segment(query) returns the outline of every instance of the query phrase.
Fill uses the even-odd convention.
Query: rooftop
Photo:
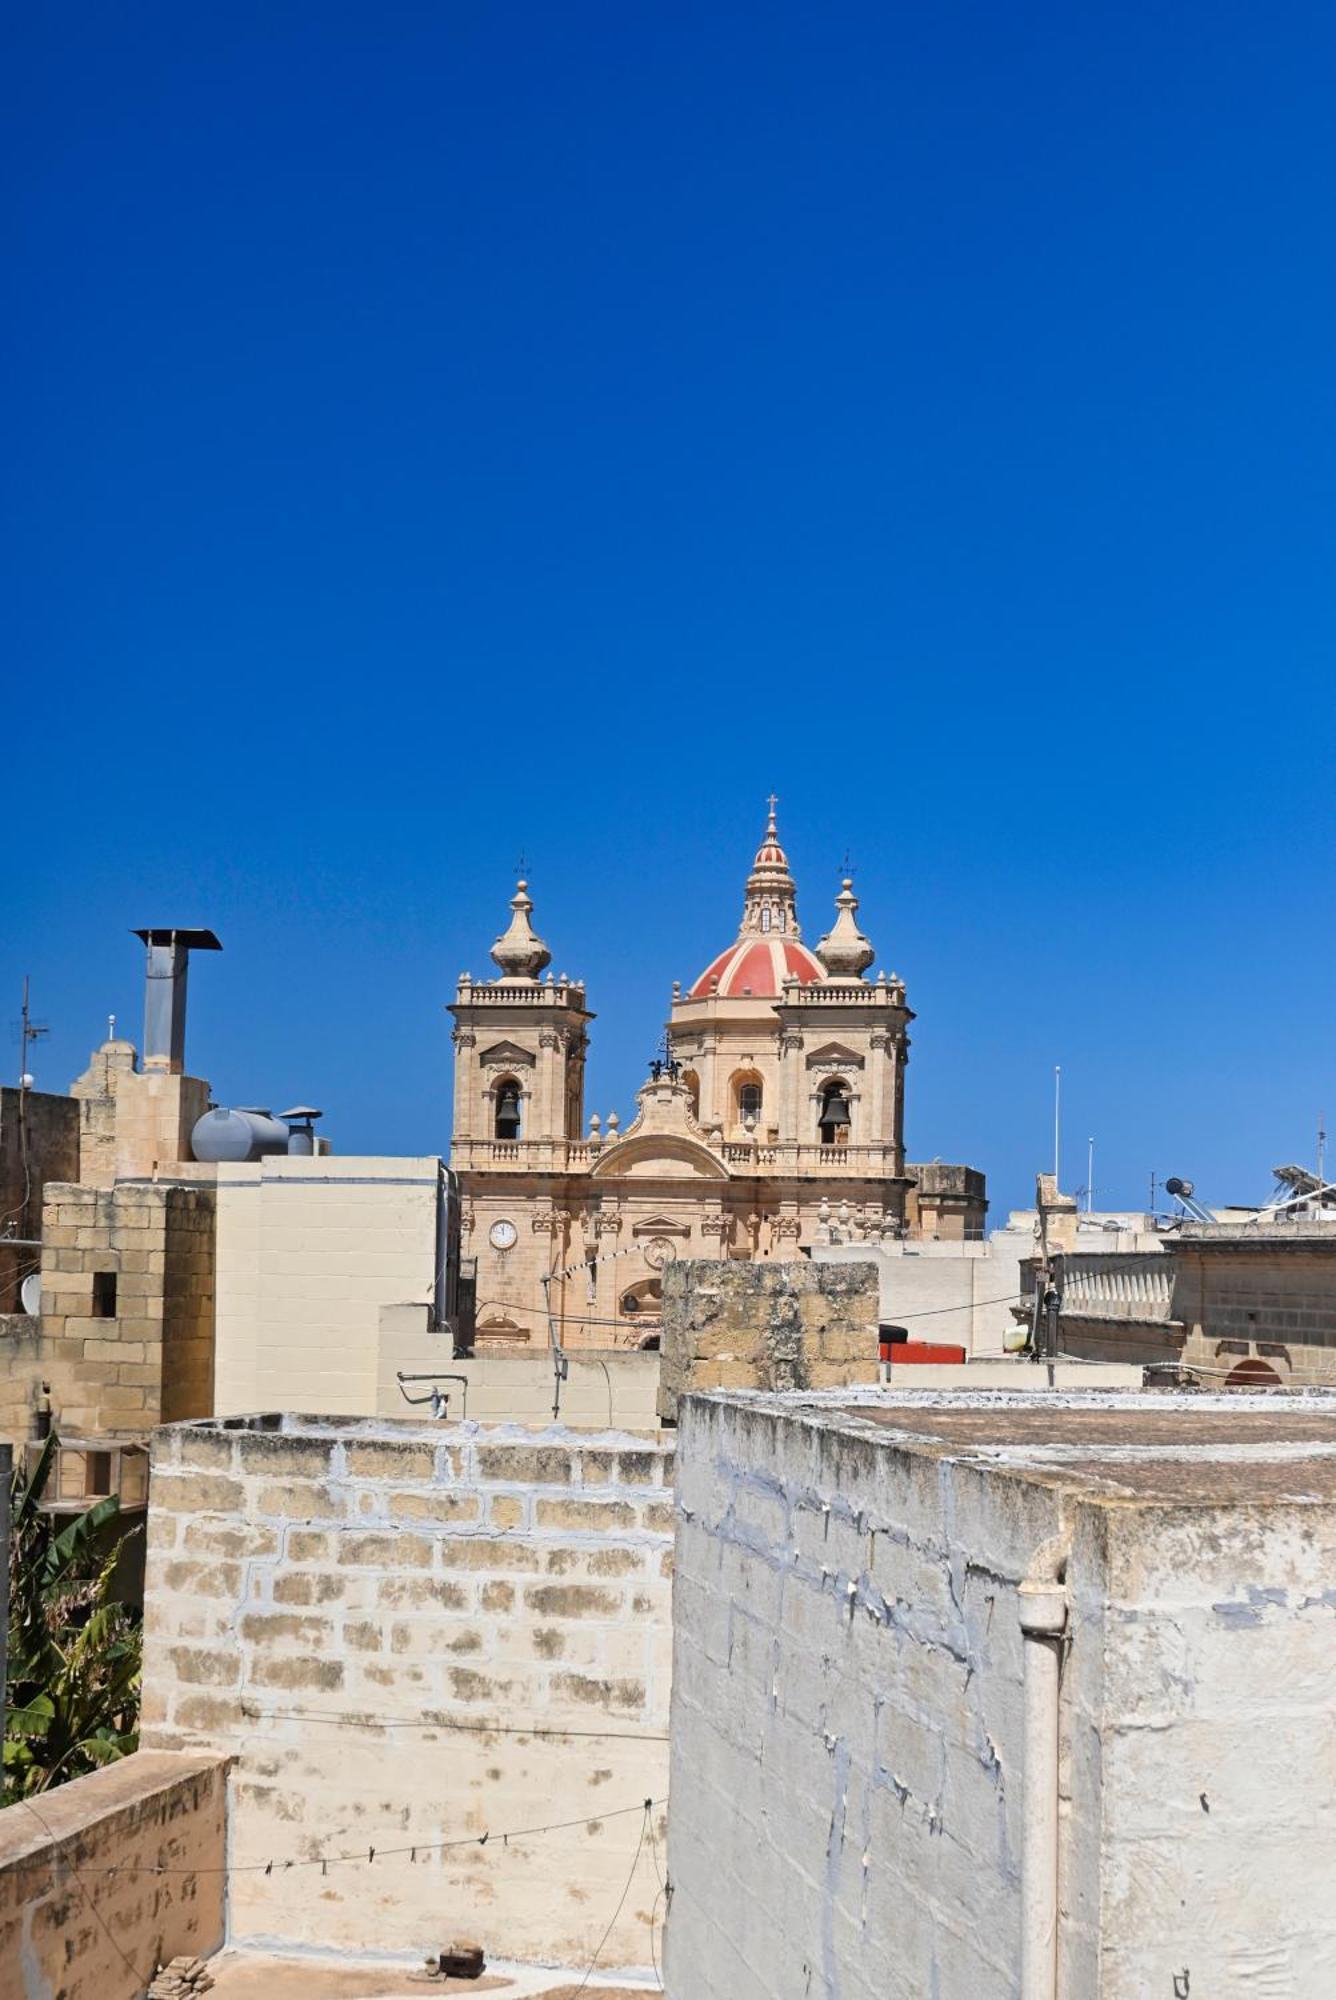
[[[856,1395],[845,1389],[801,1397],[719,1392],[703,1400],[737,1403],[851,1439],[978,1466],[1062,1489],[1092,1500],[1202,1506],[1244,1502],[1253,1506],[1336,1503],[1336,1392],[1207,1395],[1191,1393],[1082,1391],[1063,1393],[867,1391]]]

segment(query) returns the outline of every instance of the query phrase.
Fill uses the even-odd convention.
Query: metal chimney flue
[[[195,928],[156,927],[139,929],[133,933],[145,943],[147,954],[143,1055],[143,1067],[180,1075],[184,1068],[185,1025],[188,961],[191,950],[222,950],[220,942],[211,930]]]

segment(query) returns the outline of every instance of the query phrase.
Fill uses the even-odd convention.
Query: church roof
[[[766,829],[746,883],[744,909],[737,939],[707,966],[690,988],[690,998],[779,998],[784,981],[795,978],[805,985],[825,978],[824,966],[802,941],[796,915],[796,891],[788,859],[778,837],[775,800],[772,795]]]
[[[714,959],[690,988],[690,997],[779,997],[784,980],[795,978],[804,985],[825,978],[824,969],[810,949],[794,937],[759,937],[749,934],[736,941]]]

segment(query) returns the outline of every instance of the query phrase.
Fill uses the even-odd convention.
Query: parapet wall
[[[578,1963],[591,1956],[627,1884],[650,1797],[658,1842],[667,1789],[673,1455],[653,1438],[617,1434],[288,1418],[261,1429],[210,1423],[160,1431],[155,1437],[146,1606],[144,1740],[160,1746],[206,1746],[235,1753],[230,1902],[232,1937],[331,1950],[419,1952],[459,1935],[478,1937],[490,1954]],[[648,1838],[602,1962],[650,1966],[649,1920],[659,1887]]]
[[[1017,2000],[1021,1992],[1022,1802],[1028,1772],[1019,1584],[1042,1554],[1049,1577],[1064,1545],[1066,1622],[1056,1714],[1061,1767],[1049,1793],[1058,1846],[1057,1993],[1078,2000],[1141,2000],[1150,1995],[1327,1994],[1336,1976],[1330,1771],[1333,1565],[1336,1561],[1336,1406],[1322,1400],[1139,1396],[887,1397],[841,1408],[835,1399],[688,1397],[680,1415],[669,1865],[674,1892],[665,1963],[669,2000],[788,2000],[805,1992],[849,2000]]]
[[[782,1262],[754,1261],[676,1260],[665,1267],[659,1414],[664,1421],[674,1421],[678,1397],[692,1389],[755,1388],[779,1391],[875,1382],[878,1378],[878,1277],[873,1263],[818,1264],[801,1258]]]
[[[221,1947],[224,1932],[226,1759],[213,1755],[143,1752],[0,1812],[0,2000],[139,2000],[159,1966],[177,1955],[201,1956]]]

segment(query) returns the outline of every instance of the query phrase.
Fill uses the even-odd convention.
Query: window
[[[92,1314],[96,1317],[111,1318],[116,1316],[117,1304],[117,1274],[112,1271],[98,1271],[93,1274]]]
[[[732,1107],[732,1125],[744,1135],[759,1126],[763,1102],[763,1079],[755,1069],[748,1067],[735,1072],[731,1078],[729,1088]],[[754,1121],[750,1129],[748,1120]]]
[[[514,1079],[505,1079],[497,1085],[495,1095],[495,1137],[499,1140],[513,1141],[519,1139],[521,1127],[521,1097],[519,1085]]]
[[[767,933],[771,930],[772,922],[772,912],[768,905],[762,909],[761,926],[762,933]]]
[[[700,1116],[700,1080],[698,1074],[692,1069],[688,1069],[683,1072],[682,1081],[688,1092],[692,1116],[698,1120]]]
[[[756,1083],[744,1083],[739,1090],[739,1113],[744,1125],[749,1118],[759,1121],[762,1107],[762,1087]]]
[[[819,1114],[820,1143],[825,1146],[843,1145],[847,1143],[851,1121],[849,1100],[846,1085],[838,1079],[826,1084],[821,1095]]]

